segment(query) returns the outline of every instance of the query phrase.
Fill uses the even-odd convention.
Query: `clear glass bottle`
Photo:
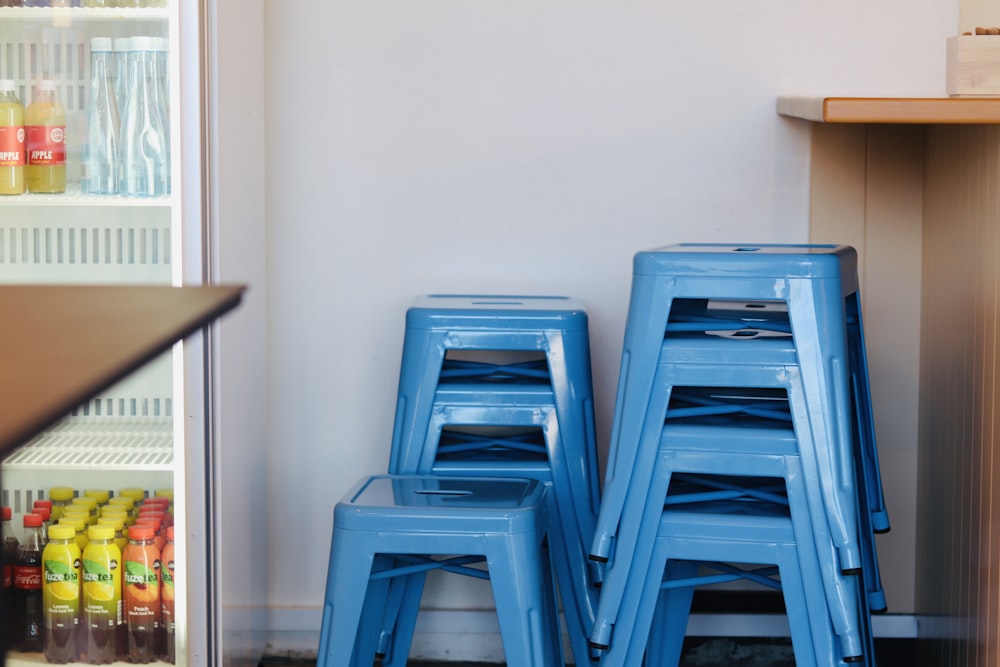
[[[112,77],[112,39],[105,37],[96,37],[91,39],[91,97],[88,105],[86,138],[82,158],[82,174],[81,189],[83,193],[106,195],[118,193],[118,171],[120,122]]]
[[[121,178],[119,192],[128,197],[158,197],[168,194],[169,170],[166,141],[167,135],[164,122],[157,105],[155,75],[151,37],[133,37],[130,42],[129,61],[129,84],[130,88],[126,102],[119,146]]]
[[[113,39],[112,74],[113,87],[117,103],[120,121],[124,119],[124,108],[129,89],[128,82],[128,57],[130,37],[117,37]]]

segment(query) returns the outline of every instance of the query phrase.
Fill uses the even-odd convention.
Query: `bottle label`
[[[26,164],[26,156],[25,145],[26,135],[25,128],[21,126],[4,126],[0,128],[0,167],[22,166]]]
[[[26,137],[28,157],[28,164],[40,166],[60,166],[66,164],[65,134],[65,126],[27,126],[27,133]]]
[[[2,567],[3,577],[3,589],[10,589],[13,585],[13,565],[6,565]]]
[[[42,587],[42,568],[39,566],[24,566],[18,565],[14,567],[14,587],[23,590],[40,590]]]

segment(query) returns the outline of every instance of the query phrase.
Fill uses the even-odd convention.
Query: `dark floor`
[[[789,640],[779,639],[699,638],[687,638],[680,667],[795,667]],[[915,643],[909,640],[876,640],[876,648],[878,667],[911,667],[916,664]],[[504,667],[501,665],[489,665],[484,663],[412,661],[408,667]],[[314,661],[279,658],[265,658],[260,667],[313,667]]]

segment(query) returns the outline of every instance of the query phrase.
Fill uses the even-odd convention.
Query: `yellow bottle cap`
[[[110,497],[110,493],[106,490],[98,489],[89,489],[84,491],[84,496],[94,498],[98,504],[103,504],[107,503]]]
[[[49,489],[49,498],[54,502],[69,502],[74,498],[75,492],[73,488],[69,487],[53,487]]]
[[[122,496],[131,498],[137,503],[143,500],[146,496],[145,490],[137,488],[127,488],[119,490],[119,496]]]
[[[88,532],[88,536],[90,540],[110,540],[114,538],[115,529],[111,526],[98,524],[89,527]]]
[[[76,535],[76,531],[73,526],[66,524],[52,524],[48,530],[48,536],[50,540],[70,540],[74,539]]]

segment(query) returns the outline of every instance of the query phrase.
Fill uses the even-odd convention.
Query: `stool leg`
[[[649,630],[647,644],[647,664],[661,666],[678,665],[681,657],[694,591],[694,586],[670,586],[661,590],[657,600],[652,627],[656,629],[656,633]],[[665,570],[665,583],[693,577],[698,573],[698,562],[679,560],[668,560]]]
[[[541,557],[539,544],[526,536],[509,536],[503,540],[491,540],[490,552],[487,556],[491,583],[507,664],[528,667],[550,667],[564,665],[551,576],[546,558]],[[541,564],[539,568],[532,567],[537,563]]]
[[[368,656],[352,656],[353,652],[344,649],[355,646],[367,594],[369,578],[374,560],[374,555],[339,531],[335,529],[332,543],[317,661],[317,667],[351,667],[355,659],[370,663],[374,658],[374,653]],[[350,563],[352,567],[344,567],[343,563]]]
[[[416,574],[406,575],[393,578],[390,584],[385,609],[377,615],[365,616],[366,619],[382,619],[379,632],[379,647],[383,655],[381,667],[406,667],[414,633],[416,620],[427,574],[422,572]]]

